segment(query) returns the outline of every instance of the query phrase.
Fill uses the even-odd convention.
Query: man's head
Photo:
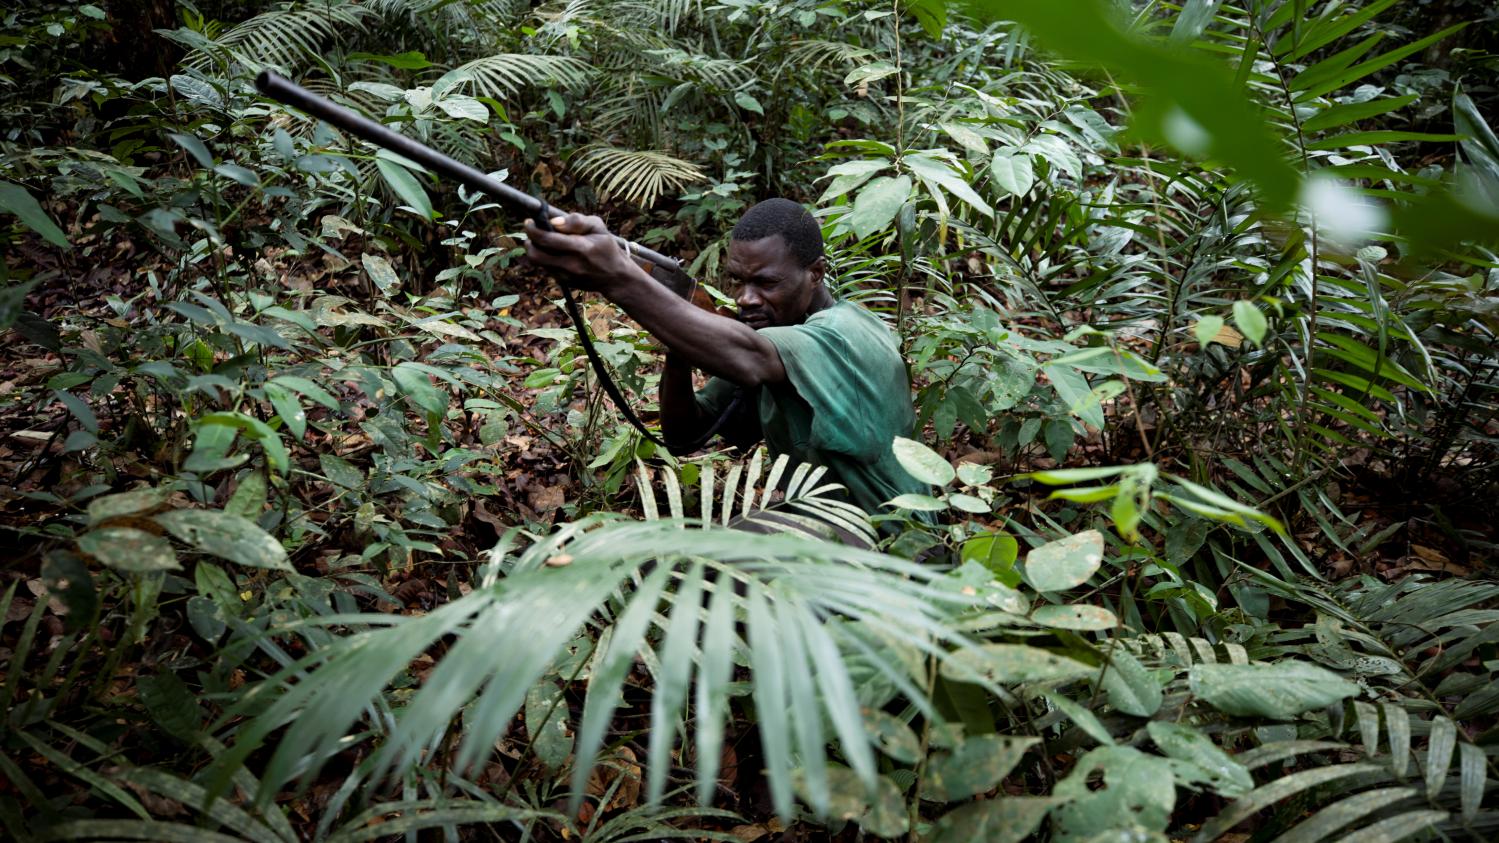
[[[761,202],[750,208],[732,231],[725,267],[742,321],[755,328],[801,324],[819,300],[826,265],[820,227],[804,206],[790,200],[777,198]]]

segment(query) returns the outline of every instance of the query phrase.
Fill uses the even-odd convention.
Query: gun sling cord
[[[649,441],[670,451],[691,452],[703,447],[736,413],[743,402],[746,390],[742,387],[737,387],[730,402],[704,433],[693,441],[668,443],[650,431],[632,409],[595,347],[587,324],[582,314],[571,286],[559,279],[559,285],[563,291],[565,309],[571,320],[584,351],[605,392],[630,425]],[[534,197],[539,204],[533,222],[544,231],[552,231],[550,206],[541,197]]]

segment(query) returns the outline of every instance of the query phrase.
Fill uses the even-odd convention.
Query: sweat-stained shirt
[[[915,420],[907,374],[892,332],[878,318],[856,303],[839,302],[809,316],[802,325],[761,328],[758,333],[776,346],[789,380],[761,388],[758,401],[758,414],[763,438],[772,456],[787,454],[793,460],[824,466],[848,490],[851,502],[872,514],[890,512],[883,504],[902,493],[930,493],[929,488],[906,473],[892,453],[892,440],[897,436],[910,437]],[[709,418],[716,418],[734,397],[736,385],[715,376],[696,395],[697,404]]]

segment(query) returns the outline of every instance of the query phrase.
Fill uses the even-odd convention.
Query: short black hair
[[[783,198],[772,198],[758,203],[749,209],[731,231],[731,240],[753,241],[780,234],[799,266],[806,268],[824,255],[824,247],[820,227],[809,211],[799,203]]]

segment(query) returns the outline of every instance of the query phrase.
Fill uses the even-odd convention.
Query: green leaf
[[[757,99],[748,93],[743,91],[734,93],[734,100],[736,104],[745,109],[763,116],[764,112],[763,108]]]
[[[268,493],[268,485],[265,473],[259,470],[252,470],[244,475],[223,509],[226,513],[252,520],[258,518],[266,506]]]
[[[429,413],[440,416],[446,413],[449,405],[449,395],[432,384],[428,373],[410,362],[404,362],[391,369],[390,374],[401,392],[419,407]]]
[[[46,213],[38,202],[22,186],[0,179],[0,209],[17,216],[24,225],[41,235],[47,242],[64,249],[72,248],[65,233]]]
[[[1074,843],[1091,839],[1101,831],[1139,827],[1151,832],[1165,829],[1175,805],[1176,788],[1170,765],[1165,759],[1149,755],[1127,746],[1105,746],[1090,751],[1080,758],[1068,776],[1054,787],[1053,796],[1071,800],[1052,812],[1053,840]],[[1095,779],[1101,771],[1104,787],[1096,790]]]
[[[138,529],[125,527],[106,527],[81,535],[77,541],[80,550],[108,567],[127,572],[148,572],[177,569],[181,567],[169,542],[161,537]]]
[[[204,169],[212,169],[214,165],[214,157],[203,142],[194,135],[183,133],[168,133],[168,137],[180,146]]]
[[[1268,327],[1268,323],[1265,316],[1252,302],[1240,299],[1234,302],[1232,308],[1233,319],[1236,327],[1243,336],[1257,345],[1262,345]]]
[[[1034,623],[1046,627],[1079,631],[1098,631],[1115,628],[1119,625],[1118,619],[1113,612],[1103,607],[1088,605],[1047,605],[1036,608],[1029,617]]]
[[[526,696],[524,717],[532,748],[538,759],[550,770],[560,770],[572,751],[573,739],[567,728],[569,709],[561,687],[553,681],[544,681],[530,688]]]
[[[1170,33],[1169,42],[1176,44],[1187,44],[1197,39],[1212,21],[1221,3],[1221,0],[1185,0]]]
[[[1307,711],[1323,707],[1357,694],[1359,687],[1326,669],[1308,662],[1286,660],[1271,664],[1197,664],[1190,669],[1189,680],[1192,694],[1221,711],[1235,716],[1289,719]]]
[[[1134,111],[1134,129],[1152,137],[1166,140],[1189,155],[1221,160],[1255,183],[1269,206],[1289,207],[1295,194],[1299,178],[1284,159],[1279,140],[1222,63],[1120,30],[1114,5],[1103,0],[1051,0],[1047,2],[1017,3],[1000,0],[976,0],[968,5],[988,20],[1012,20],[1021,24],[1046,46],[1071,59],[1105,67],[1140,86],[1144,94]]]
[[[1025,575],[1028,582],[1038,591],[1045,592],[1066,590],[1085,583],[1101,566],[1103,549],[1103,536],[1096,530],[1088,530],[1048,543],[1029,552],[1025,561]]]
[[[921,758],[921,746],[920,741],[908,723],[886,712],[875,709],[863,710],[864,728],[882,752],[895,761],[908,764],[916,764]]]
[[[990,174],[996,184],[1010,194],[1017,196],[1024,196],[1030,192],[1035,180],[1032,163],[1029,155],[1019,150],[1012,149],[995,153],[990,164]]]
[[[1221,317],[1216,315],[1208,315],[1200,318],[1194,327],[1194,334],[1200,347],[1204,350],[1218,337],[1225,324],[1225,320]]]
[[[940,511],[948,509],[947,502],[931,496],[913,493],[905,493],[889,501],[886,505],[906,510],[917,511]]]
[[[1114,645],[1109,652],[1109,664],[1102,672],[1101,684],[1106,693],[1109,704],[1118,711],[1140,717],[1149,717],[1160,708],[1163,698],[1162,688],[1154,675],[1123,647]]]
[[[152,720],[170,735],[188,743],[195,742],[199,734],[202,720],[202,713],[195,698],[184,682],[173,672],[166,670],[158,674],[140,678],[137,682],[138,694]]]
[[[151,487],[100,497],[91,501],[87,508],[88,527],[93,527],[107,520],[149,512],[164,505],[170,494],[170,488]]]
[[[917,441],[902,437],[896,437],[892,444],[892,450],[899,463],[913,479],[941,488],[952,482],[956,475],[956,471],[946,459],[932,449]]]
[[[928,843],[974,843],[979,840],[988,843],[1018,843],[1033,834],[1048,812],[1062,801],[1047,797],[1026,797],[1007,796],[970,803],[947,813],[934,826]]]
[[[956,652],[943,662],[941,668],[942,675],[956,681],[971,681],[977,676],[1003,683],[1018,683],[1073,678],[1093,674],[1097,668],[1041,648],[1018,644],[983,644]]]
[[[922,797],[931,801],[950,802],[962,800],[994,788],[1020,761],[1027,750],[1040,742],[1039,738],[992,735],[980,735],[963,739],[951,752],[940,753],[929,761],[923,780]]]
[[[1069,469],[1055,469],[1029,473],[1022,476],[1049,485],[1056,485],[1102,479],[1118,475],[1129,470],[1130,466],[1108,466],[1104,467],[1073,468]]]
[[[1164,754],[1181,763],[1177,768],[1178,779],[1207,784],[1224,797],[1237,798],[1252,790],[1254,782],[1248,770],[1222,750],[1208,737],[1190,726],[1166,721],[1155,720],[1146,725],[1151,738]]]
[[[948,504],[955,509],[974,514],[987,514],[993,511],[993,507],[981,499],[977,497],[963,493],[952,493],[947,498]]]
[[[348,54],[347,59],[351,61],[373,61],[382,63],[398,69],[411,70],[420,70],[432,66],[423,53],[416,51],[409,51],[393,55],[380,55],[363,52],[355,52]]]
[[[388,297],[395,295],[401,286],[401,282],[389,260],[380,255],[368,253],[361,255],[361,261],[368,275],[382,294]]]
[[[379,172],[386,183],[396,195],[419,215],[429,220],[435,218],[436,214],[426,192],[412,172],[396,161],[394,156],[382,150],[377,155],[375,163]]]
[[[1335,105],[1323,110],[1302,123],[1302,131],[1307,132],[1314,132],[1337,127],[1400,109],[1413,102],[1419,97],[1415,93],[1400,97],[1375,99],[1364,102]]]
[[[274,383],[266,383],[263,388],[267,399],[294,438],[301,441],[304,437],[306,428],[306,414],[296,396],[290,391]]]
[[[888,228],[911,193],[912,181],[907,175],[893,177],[885,176],[874,179],[859,192],[846,219],[856,239],[861,239]]]
[[[154,519],[178,539],[200,551],[247,566],[292,571],[286,552],[279,541],[248,519],[217,510],[182,509],[156,515]]]

